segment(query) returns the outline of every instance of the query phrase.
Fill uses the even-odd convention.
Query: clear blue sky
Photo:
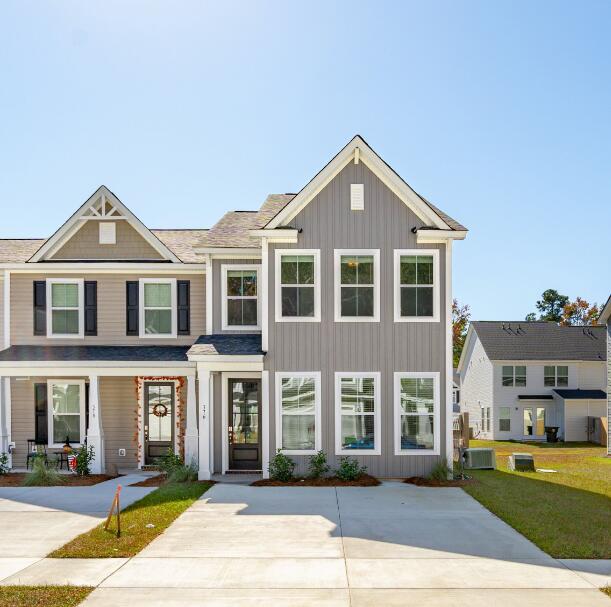
[[[48,237],[101,182],[108,186],[150,227],[209,227],[227,210],[257,208],[268,193],[298,191],[355,133],[359,133],[418,191],[470,228],[468,239],[455,245],[455,296],[472,307],[474,319],[522,319],[546,287],[603,303],[611,290],[609,255],[611,240],[611,2],[477,1],[418,2],[298,1],[47,1],[3,0],[0,9],[0,237]]]

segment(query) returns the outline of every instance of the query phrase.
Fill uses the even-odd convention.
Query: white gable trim
[[[37,262],[50,259],[88,220],[125,220],[165,259],[180,264],[180,259],[173,253],[105,186],[101,186],[85,202],[37,251],[27,262]],[[104,207],[105,202],[111,203],[112,208],[107,213]],[[102,205],[99,209],[97,204],[101,198]]]
[[[424,203],[421,199],[364,141],[361,137],[356,136],[298,193],[284,209],[269,222],[265,229],[274,229],[289,222],[351,161],[362,162],[398,197],[426,224],[442,230],[452,229]]]

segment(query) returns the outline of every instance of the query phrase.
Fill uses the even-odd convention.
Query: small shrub
[[[81,476],[87,476],[91,474],[91,464],[94,458],[94,450],[93,446],[87,447],[86,445],[82,445],[76,452],[76,473]]]
[[[428,478],[431,480],[442,481],[446,481],[453,476],[453,472],[449,469],[446,462],[441,459],[434,467],[431,472]]]
[[[9,465],[9,458],[7,453],[1,453],[0,456],[0,476],[7,474],[10,470]]]
[[[198,470],[196,466],[192,464],[188,465],[182,464],[182,465],[174,467],[168,475],[168,482],[173,483],[186,483],[198,481]]]
[[[296,463],[289,457],[282,453],[280,449],[278,449],[277,453],[270,461],[268,469],[269,470],[270,478],[281,482],[288,482],[292,480],[294,470]]]
[[[63,480],[60,474],[55,469],[47,467],[44,456],[38,456],[33,459],[32,468],[32,472],[28,473],[25,478],[23,484],[25,486],[53,486],[61,484]]]
[[[357,460],[350,457],[340,457],[339,462],[339,466],[335,472],[336,476],[343,481],[352,481],[356,480],[364,474],[365,474],[367,469],[366,466],[361,466]]]
[[[168,448],[167,453],[161,457],[157,460],[157,464],[163,473],[164,472],[169,477],[171,476],[175,469],[179,468],[184,467],[184,463],[182,457],[174,452],[172,448]]]
[[[326,455],[322,449],[314,455],[309,458],[309,477],[313,479],[324,477],[329,471],[330,467],[327,463]]]

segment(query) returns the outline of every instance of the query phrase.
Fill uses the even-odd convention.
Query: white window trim
[[[381,455],[381,376],[380,372],[335,372],[335,455]],[[341,378],[359,378],[362,377],[374,377],[374,449],[342,449],[341,432]]]
[[[177,280],[174,278],[141,278],[139,281],[139,337],[146,339],[169,339],[177,337]],[[145,317],[144,294],[144,284],[171,284],[171,333],[167,334],[149,334],[145,333]]]
[[[47,406],[48,428],[48,446],[51,448],[61,448],[64,443],[54,443],[53,440],[53,385],[58,384],[79,385],[80,414],[80,429],[81,443],[70,443],[74,446],[82,446],[82,442],[86,435],[87,421],[85,418],[86,413],[85,380],[63,379],[55,378],[47,380]]]
[[[261,299],[260,292],[261,264],[222,264],[221,269],[222,327],[222,331],[256,331],[261,330]],[[256,296],[240,296],[239,299],[257,299],[257,325],[228,325],[228,313],[227,306],[228,302],[227,287],[227,273],[234,270],[245,271],[255,271],[257,276],[256,281]]]
[[[297,323],[308,322],[321,322],[321,281],[320,258],[320,249],[275,249],[275,276],[274,280],[275,302],[275,322],[293,322]],[[281,273],[281,259],[283,255],[292,255],[296,256],[307,255],[312,255],[314,258],[314,313],[313,317],[297,316],[282,316],[282,296]]]
[[[335,322],[380,322],[380,249],[334,249],[334,294]],[[370,317],[357,316],[341,316],[341,256],[373,256],[374,264],[374,315]]]
[[[556,387],[564,388],[568,388],[569,380],[569,374],[568,365],[559,365],[553,364],[555,365],[543,365],[543,383],[544,387],[549,388],[558,388]],[[554,367],[554,385],[549,385],[545,383],[545,367]],[[559,374],[558,376],[558,367],[565,367],[567,370],[567,375],[561,377],[566,377],[567,383],[566,385],[560,386],[558,383]]]
[[[275,407],[276,449],[280,449],[285,455],[314,455],[322,448],[321,431],[321,373],[319,372],[275,372]],[[314,378],[315,382],[315,448],[312,450],[299,450],[283,449],[282,444],[282,379],[287,378],[300,378]]]
[[[441,407],[440,386],[440,372],[394,372],[394,421],[393,419],[394,431],[395,455],[440,455],[440,416]],[[401,380],[406,378],[433,378],[434,382],[434,407],[433,418],[434,428],[433,434],[434,444],[433,449],[401,449],[401,407],[400,403],[401,389]]]
[[[440,290],[439,249],[394,249],[394,322],[439,322],[440,318]],[[433,256],[433,316],[401,316],[401,294],[400,271],[400,260],[401,256]]]
[[[528,366],[523,364],[516,364],[512,365],[501,365],[501,388],[525,388],[528,383]],[[503,367],[512,367],[512,385],[505,385],[503,382],[504,375],[503,374]],[[523,376],[525,380],[524,385],[516,386],[516,367],[524,367],[525,371]],[[522,375],[519,376],[522,377]]]
[[[62,339],[84,339],[84,279],[64,278],[53,278],[46,281],[46,306],[47,328],[47,338]],[[79,308],[78,306],[79,320],[79,330],[78,334],[54,334],[52,331],[52,313],[53,309],[61,310],[66,309],[74,310],[76,308],[52,308],[52,284],[76,284],[78,288]]]

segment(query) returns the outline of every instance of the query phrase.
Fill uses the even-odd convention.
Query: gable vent
[[[364,210],[364,184],[351,184],[350,196],[351,206],[351,210]]]
[[[116,244],[116,222],[99,222],[99,244],[106,245],[112,245]]]

